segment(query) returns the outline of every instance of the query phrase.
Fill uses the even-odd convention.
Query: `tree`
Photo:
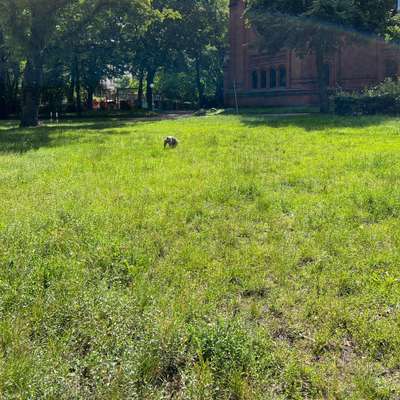
[[[228,15],[228,0],[189,0],[185,1],[173,0],[157,0],[152,3],[153,13],[146,31],[138,42],[138,36],[131,36],[128,40],[132,62],[131,72],[135,74],[139,83],[139,105],[144,94],[144,82],[146,82],[146,97],[149,105],[153,96],[152,82],[158,81],[157,74],[162,72],[162,77],[166,79],[169,85],[167,92],[171,94],[175,92],[177,100],[183,98],[170,86],[174,81],[174,77],[185,78],[185,88],[190,80],[194,82],[193,93],[187,96],[186,100],[193,100],[194,92],[200,107],[206,104],[205,98],[211,90],[215,91],[212,96],[222,98],[221,94],[223,86],[223,62],[226,46],[226,39]],[[165,90],[167,85],[161,84],[156,86]],[[180,87],[182,82],[175,82]]]
[[[228,4],[226,0],[188,0],[179,4],[179,11],[183,17],[184,21],[185,52],[188,58],[188,64],[194,71],[195,83],[198,96],[198,103],[199,107],[203,107],[206,103],[207,84],[214,86],[215,94],[215,98],[222,99],[223,83],[223,65],[226,46],[226,39],[228,23]]]
[[[9,110],[9,98],[7,88],[7,83],[9,76],[9,71],[8,71],[10,59],[10,52],[6,44],[5,38],[4,34],[2,30],[0,30],[0,119],[8,118]]]
[[[22,107],[21,126],[34,126],[38,124],[40,103],[47,106],[48,111],[60,111],[66,97],[73,110],[81,111],[85,100],[87,108],[91,109],[94,92],[104,78],[116,78],[129,72],[137,77],[139,84],[139,98],[144,97],[145,87],[147,100],[151,105],[153,83],[160,82],[156,75],[160,72],[169,82],[168,92],[173,93],[174,77],[185,82],[183,93],[174,93],[183,101],[197,99],[200,106],[210,103],[209,98],[222,98],[223,64],[226,42],[228,0],[92,0],[0,0],[0,118],[11,110],[9,106],[18,97]],[[165,89],[168,85],[158,85]]]
[[[43,73],[43,68],[45,56],[45,51],[50,40],[56,29],[57,19],[59,16],[74,0],[55,0],[51,1],[45,0],[0,0],[0,8],[6,20],[6,25],[13,40],[14,45],[19,47],[26,61],[23,78],[22,109],[21,126],[37,126]]]
[[[43,75],[45,66],[48,60],[54,58],[54,50],[58,48],[53,44],[61,35],[66,41],[67,46],[77,41],[82,45],[86,58],[95,68],[105,72],[99,66],[98,60],[103,56],[95,53],[98,49],[97,43],[93,43],[92,38],[88,33],[93,26],[98,27],[101,23],[97,17],[101,12],[102,17],[109,20],[119,18],[123,13],[123,9],[143,9],[149,6],[150,1],[128,0],[123,0],[116,2],[111,0],[0,0],[0,14],[2,22],[12,38],[13,46],[18,47],[25,60],[25,64],[22,88],[22,107],[21,126],[37,126],[39,121],[39,112],[40,98],[43,91]],[[75,52],[72,67],[75,71],[75,84],[78,98],[81,94],[80,87],[83,74],[82,67],[83,62],[77,53]],[[108,48],[117,45],[108,37],[107,42]],[[68,60],[68,51],[60,56],[64,61]],[[87,81],[91,90],[93,86],[92,75]],[[122,26],[117,24],[112,27],[118,29]],[[66,29],[70,24],[75,29]],[[63,30],[68,34],[62,36],[61,34]],[[101,67],[106,63],[105,57]],[[97,75],[95,80],[99,79]]]
[[[21,61],[18,56],[11,47],[11,44],[3,29],[0,28],[0,119],[7,118],[9,114],[16,111],[18,107],[18,96],[20,87],[21,69]]]
[[[392,42],[396,43],[398,46],[400,39],[400,14],[396,13],[394,13],[388,24],[386,35],[386,40]]]
[[[152,105],[153,93],[153,85],[158,71],[162,68],[169,68],[172,66],[176,66],[178,57],[183,54],[180,42],[180,33],[179,22],[181,22],[181,15],[173,7],[177,5],[177,0],[155,0],[152,4],[152,11],[150,15],[147,28],[142,36],[132,35],[128,34],[125,40],[130,51],[131,60],[130,67],[130,71],[138,77],[139,83],[139,104],[141,104],[144,93],[144,81],[146,81],[146,100],[149,105]]]
[[[4,34],[0,29],[0,119],[7,117],[7,112],[6,87],[6,76],[7,50],[5,45]]]
[[[339,48],[350,41],[361,40],[361,36],[356,33],[367,33],[384,34],[394,5],[393,0],[250,0],[247,12],[250,22],[255,28],[261,39],[262,46],[271,52],[276,52],[284,48],[294,49],[299,57],[303,57],[310,54],[314,56],[318,80],[321,113],[329,111],[328,92],[325,63],[328,57],[335,53]]]
[[[84,4],[75,4],[63,17],[57,37],[54,43],[54,53],[60,55],[64,62],[68,77],[69,85],[68,96],[71,104],[75,103],[72,108],[80,112],[83,106],[82,101],[85,95],[86,108],[91,110],[93,106],[93,96],[101,81],[105,77],[112,78],[123,75],[129,60],[124,40],[126,35],[137,38],[141,36],[147,25],[147,20],[151,11],[150,2],[134,0],[122,0],[94,9],[96,5],[89,1]],[[74,102],[74,93],[77,98]]]

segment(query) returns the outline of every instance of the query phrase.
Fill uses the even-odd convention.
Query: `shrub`
[[[400,85],[399,81],[387,80],[386,81],[374,87],[366,89],[360,93],[355,92],[351,93],[347,92],[339,92],[334,97],[335,113],[339,115],[348,115],[361,114],[365,115],[386,114],[396,114],[400,113]]]
[[[335,113],[339,115],[351,115],[355,113],[355,112],[359,112],[359,99],[357,95],[356,94],[348,93],[341,93],[337,95],[336,95],[334,99],[335,109]]]

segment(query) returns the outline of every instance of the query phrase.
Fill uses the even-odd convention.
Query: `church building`
[[[270,54],[258,50],[256,45],[257,37],[255,32],[246,26],[244,17],[245,5],[245,0],[230,0],[230,24],[229,28],[230,42],[230,49],[225,68],[225,102],[227,106],[234,106],[236,102],[235,95],[240,107],[275,106],[313,106],[319,104],[317,76],[313,55],[300,59],[293,50],[283,50],[276,54]],[[388,77],[397,77],[400,73],[400,59],[398,50],[379,41],[372,41],[368,44],[347,46],[339,50],[336,54],[326,61],[326,77],[329,87],[333,89],[358,90],[381,82]]]

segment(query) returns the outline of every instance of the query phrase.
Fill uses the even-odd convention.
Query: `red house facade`
[[[285,50],[273,55],[258,51],[255,45],[257,38],[255,32],[246,26],[243,15],[245,10],[245,0],[230,0],[230,50],[225,69],[225,101],[227,106],[235,106],[235,93],[240,106],[297,106],[318,105],[319,101],[316,69],[313,56],[308,56],[303,59],[297,57],[293,50]],[[326,74],[330,88],[341,88],[345,90],[359,90],[365,87],[381,82],[387,77],[397,77],[400,72],[400,59],[398,50],[376,40],[364,45],[345,46],[326,62]]]

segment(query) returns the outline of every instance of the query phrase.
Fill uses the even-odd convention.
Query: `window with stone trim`
[[[277,73],[275,68],[271,68],[270,71],[270,88],[276,88],[277,84]]]
[[[266,70],[262,70],[260,73],[260,86],[262,89],[266,89],[267,87],[267,72]]]
[[[330,86],[331,76],[331,68],[330,64],[324,64],[323,69],[325,85]]]
[[[282,66],[279,67],[279,87],[286,87],[287,85],[287,74],[286,67],[282,65]]]
[[[252,74],[252,89],[258,89],[259,84],[258,81],[258,71],[253,71]]]

